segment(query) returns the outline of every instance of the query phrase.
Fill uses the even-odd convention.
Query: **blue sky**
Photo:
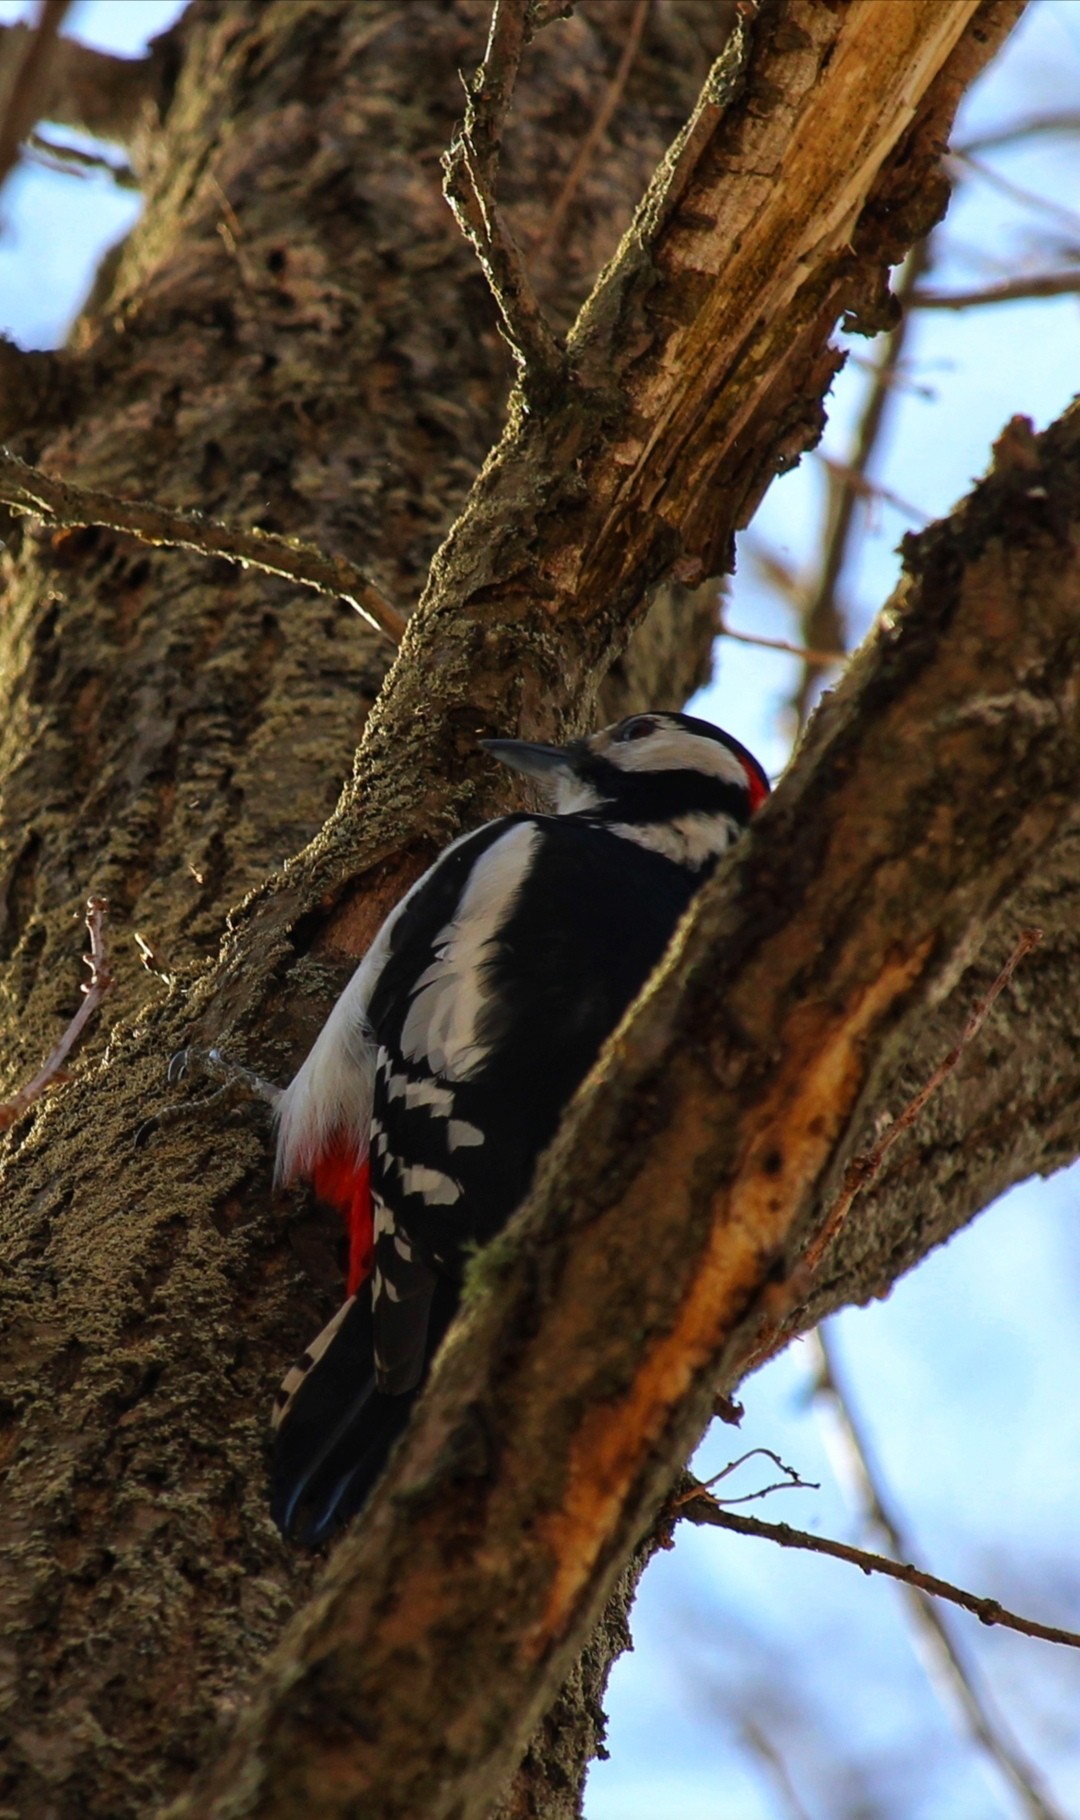
[[[1024,1810],[965,1737],[920,1659],[895,1589],[845,1567],[717,1532],[683,1530],[677,1547],[649,1569],[635,1615],[635,1651],[616,1668],[609,1700],[611,1758],[591,1773],[585,1820],[789,1820],[798,1810],[745,1732],[755,1722],[791,1776],[806,1820],[878,1815],[913,1820],[1010,1820]],[[889,1301],[832,1322],[834,1342],[887,1484],[910,1526],[913,1553],[932,1570],[1049,1621],[1080,1628],[1080,1398],[1078,1176],[1076,1171],[1016,1190],[896,1288]],[[1080,370],[1080,308],[1073,298],[916,318],[904,359],[911,388],[900,394],[873,473],[886,488],[930,517],[945,512],[987,465],[991,441],[1017,410],[1046,425],[1076,392]],[[79,180],[27,164],[6,188],[0,251],[0,326],[26,346],[57,345],[85,292],[97,257],[133,223],[139,201],[102,178]],[[1059,264],[1080,246],[1077,141],[1054,138],[987,154],[998,174],[1055,205],[1035,210],[978,178],[961,187],[941,237],[935,287],[967,286]],[[753,1444],[773,1447],[822,1490],[779,1494],[760,1513],[858,1541],[863,1538],[821,1405],[812,1398],[806,1348],[797,1346],[746,1385],[744,1430],[713,1432],[696,1463],[705,1474]],[[953,1626],[967,1657],[1027,1755],[1050,1781],[1061,1812],[1080,1816],[1080,1656],[990,1630],[956,1613]],[[1080,89],[1080,0],[1036,0],[1006,51],[965,101],[957,141],[1036,113],[1076,107]],[[825,478],[812,456],[773,487],[744,543],[727,613],[732,625],[791,639],[792,619],[749,560],[755,540],[804,570],[820,537]],[[695,704],[781,770],[790,745],[784,710],[797,674],[792,660],[724,642],[714,683]],[[913,520],[882,504],[862,533],[841,589],[855,634],[862,635],[897,578],[896,542]],[[101,47],[132,55],[179,10],[165,0],[81,0],[69,29]],[[834,388],[824,452],[844,461],[867,376],[851,363]],[[0,0],[0,22],[26,14],[18,0]]]

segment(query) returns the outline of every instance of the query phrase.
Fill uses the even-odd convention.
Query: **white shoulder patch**
[[[528,873],[542,833],[536,822],[518,822],[492,843],[476,862],[454,914],[436,938],[432,963],[419,975],[402,1031],[402,1055],[421,1064],[433,1075],[452,1082],[467,1079],[484,1060],[487,1051],[479,1039],[480,1020],[491,998],[483,967],[491,959],[492,944],[509,917]]]
[[[377,1047],[366,1015],[373,990],[387,959],[391,932],[402,910],[435,869],[423,873],[382,923],[361,963],[335,1003],[304,1063],[275,1106],[278,1133],[275,1180],[278,1184],[309,1173],[336,1133],[355,1144],[357,1163],[368,1153]]]

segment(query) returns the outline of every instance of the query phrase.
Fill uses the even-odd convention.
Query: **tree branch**
[[[1010,1611],[993,1598],[973,1594],[915,1566],[830,1538],[797,1529],[786,1523],[774,1523],[731,1511],[703,1487],[695,1486],[682,1492],[672,1507],[674,1516],[701,1526],[721,1527],[743,1536],[770,1540],[778,1546],[815,1553],[853,1565],[866,1574],[882,1574],[937,1599],[953,1603],[977,1617],[987,1627],[1002,1626],[1029,1637],[1069,1648],[1080,1648],[1080,1632],[1047,1625]]]
[[[11,60],[9,80],[0,115],[0,185],[17,163],[21,146],[40,114],[62,25],[72,0],[42,0],[37,20],[28,33],[19,60]]]
[[[967,291],[942,292],[929,289],[916,289],[909,300],[912,309],[964,310],[968,308],[993,306],[1031,299],[1074,294],[1080,290],[1080,270],[1070,269],[1060,272],[1037,274]]]
[[[1030,929],[1022,932],[1011,954],[986,993],[982,995],[969,1017],[959,1038],[926,1081],[872,1148],[854,1157],[845,1170],[842,1189],[830,1208],[821,1229],[807,1249],[805,1262],[809,1271],[816,1272],[825,1253],[841,1231],[856,1198],[879,1174],[889,1150],[916,1121],[932,1097],[955,1070],[965,1050],[978,1036],[994,1003],[1012,978],[1018,965],[1042,939],[1042,930]]]
[[[596,110],[595,114],[543,229],[534,239],[531,249],[536,256],[542,256],[558,235],[568,210],[606,132],[620,100],[641,41],[649,11],[650,0],[635,0],[635,7],[619,61]]]
[[[134,536],[148,545],[184,548],[205,556],[219,557],[289,579],[324,595],[344,600],[396,644],[400,641],[406,621],[362,572],[344,558],[326,555],[299,540],[268,532],[225,525],[202,516],[132,500],[125,500],[42,473],[6,450],[0,450],[0,501],[17,511],[42,517],[47,523],[64,527],[99,525]]]
[[[847,649],[845,617],[838,598],[838,588],[850,552],[852,536],[863,491],[862,484],[884,426],[893,394],[893,383],[909,328],[907,305],[929,260],[929,245],[925,240],[909,254],[896,293],[900,311],[894,328],[886,336],[871,379],[855,434],[854,445],[844,475],[830,469],[828,529],[824,539],[824,554],[816,586],[801,615],[802,641],[807,648]],[[803,673],[793,703],[800,726],[804,720],[822,667],[811,658],[805,661]]]
[[[494,198],[503,133],[522,52],[529,36],[529,0],[495,0],[485,59],[468,93],[464,123],[443,159],[444,193],[465,238],[473,245],[502,317],[504,334],[516,358],[519,380],[526,389],[550,386],[563,371],[563,357],[532,288],[522,257]]]
[[[19,136],[24,139],[36,120],[44,118],[108,141],[130,144],[161,102],[162,60],[159,48],[153,48],[142,58],[122,58],[99,52],[71,37],[54,37],[42,80]],[[26,56],[36,28],[19,22],[0,28],[0,71],[12,69]]]

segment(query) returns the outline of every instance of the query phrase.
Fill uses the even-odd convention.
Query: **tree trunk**
[[[75,909],[90,889],[110,898],[115,985],[109,1022],[73,1080],[12,1130],[4,1177],[3,1516],[7,1750],[0,1797],[14,1813],[143,1814],[204,1764],[316,1569],[284,1551],[264,1514],[263,1423],[273,1383],[335,1300],[333,1240],[319,1215],[271,1208],[265,1133],[216,1110],[131,1147],[139,1122],[161,1105],[166,1057],[191,1033],[286,1075],[387,907],[446,837],[497,805],[474,739],[486,731],[550,732],[593,717],[597,689],[621,706],[684,694],[701,676],[708,600],[687,590],[718,570],[769,477],[817,436],[837,314],[884,320],[887,271],[943,206],[939,156],[958,97],[1018,14],[1012,0],[860,0],[835,10],[787,0],[742,23],[546,386],[517,389],[500,447],[464,501],[500,419],[508,361],[483,281],[440,196],[437,159],[463,106],[457,73],[482,55],[487,5],[253,4],[196,5],[169,41],[160,120],[138,145],[149,202],[103,297],[53,367],[52,418],[27,428],[13,378],[4,431],[21,454],[70,479],[296,535],[361,562],[404,608],[418,595],[435,544],[461,508],[347,786],[322,830],[387,665],[386,645],[326,598],[101,531],[22,530],[7,554],[2,727],[5,992],[20,1016],[4,1066],[13,1084],[31,1073],[76,993]],[[432,1751],[426,1777],[407,1786],[396,1727],[352,1704],[357,1682],[303,1624],[254,1708],[247,1739],[190,1812],[485,1814],[586,1636],[704,1410],[705,1386],[762,1283],[749,1272],[728,1325],[716,1305],[649,1417],[633,1429],[618,1488],[564,1553],[541,1538],[519,1572],[523,1597],[553,1565],[560,1589],[547,1632],[483,1664],[489,1703],[453,1747],[432,1684],[406,1664]],[[874,1105],[895,1097],[896,1019],[915,1073],[955,1029],[954,976],[995,914],[1011,927],[1019,880],[986,833],[958,878],[927,863],[926,918],[940,910],[948,939],[892,952],[888,906],[877,905],[880,941],[826,991],[862,993],[822,1141],[799,1154],[764,1253],[783,1269]],[[925,1158],[924,1225],[909,1219],[911,1144],[827,1257],[825,1275],[779,1309],[783,1323],[882,1286],[1004,1184],[1075,1149],[1061,1055],[1053,1053],[1058,1112],[1025,1134],[1009,1100],[1019,1071],[1036,1082],[1043,1031],[1030,1016],[980,1081],[977,1113],[997,1136],[962,1182],[942,1150]],[[533,256],[543,300],[565,328],[728,34],[730,9],[655,5],[609,139],[558,242]],[[519,244],[538,240],[634,12],[599,1],[537,35],[524,63],[499,185]],[[802,885],[803,944],[846,943],[810,890],[838,791],[890,684],[886,646],[808,753],[797,828],[780,804],[740,874],[710,894],[700,940],[769,928],[788,841]],[[1032,683],[1007,736],[1044,778],[1039,814],[1020,844],[1028,892],[1065,901],[1069,716],[1045,680],[1044,630],[1063,680],[1077,657],[1049,611],[1024,648]],[[533,1425],[532,1346],[518,1360],[491,1308],[444,1373],[393,1476],[405,1484],[467,1396],[487,1408],[485,1361],[522,1386],[491,1418]],[[610,1129],[630,1106],[649,1183],[648,1130],[705,1103],[700,1082],[649,1112],[648,1064],[680,1030],[681,961],[630,1046]],[[384,1497],[340,1555],[316,1609],[337,1634],[365,1547],[389,1570],[427,1510]],[[998,788],[1002,688],[948,701]],[[416,1572],[468,1543],[477,1481],[446,1498],[447,1532],[421,1539]],[[1049,505],[1027,508],[1014,475],[1000,499],[1021,551],[1060,534]],[[573,1791],[596,1726],[583,1722],[568,1765],[537,1772],[548,1813],[558,1778]],[[917,1145],[968,1127],[973,1103],[953,1085]],[[1061,999],[1067,957],[1050,941],[1027,990]],[[926,664],[954,615],[941,590],[917,625]],[[263,1726],[280,1727],[276,1807],[243,1749],[267,1759]],[[165,991],[137,965],[137,928],[174,978]],[[931,718],[910,774],[939,765],[942,731]],[[1020,440],[1064,527],[1069,499]],[[674,587],[633,647],[650,588],[674,576]],[[526,1293],[521,1264],[499,1283],[506,1309]],[[285,1691],[299,1661],[307,1733]],[[1012,601],[990,599],[974,616],[1009,624]],[[964,540],[943,545],[950,577],[969,560]],[[578,1714],[594,1704],[603,1666],[583,1682]],[[409,1638],[430,1666],[441,1660],[429,1636]],[[778,1031],[793,1002],[771,985]],[[679,1326],[666,1289],[655,1321]],[[569,1288],[567,1320],[593,1295]],[[895,698],[911,685],[910,637]],[[222,918],[248,892],[221,949]],[[560,1143],[565,1182],[581,1172]]]

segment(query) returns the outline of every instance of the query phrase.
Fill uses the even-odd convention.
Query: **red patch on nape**
[[[752,763],[743,763],[748,786],[751,816],[755,813],[767,799],[770,794],[770,787],[767,781]]]
[[[347,1293],[352,1296],[371,1272],[373,1260],[373,1212],[371,1195],[369,1159],[358,1163],[351,1144],[333,1144],[315,1165],[312,1174],[314,1191],[319,1199],[336,1208],[344,1220],[349,1242]]]

